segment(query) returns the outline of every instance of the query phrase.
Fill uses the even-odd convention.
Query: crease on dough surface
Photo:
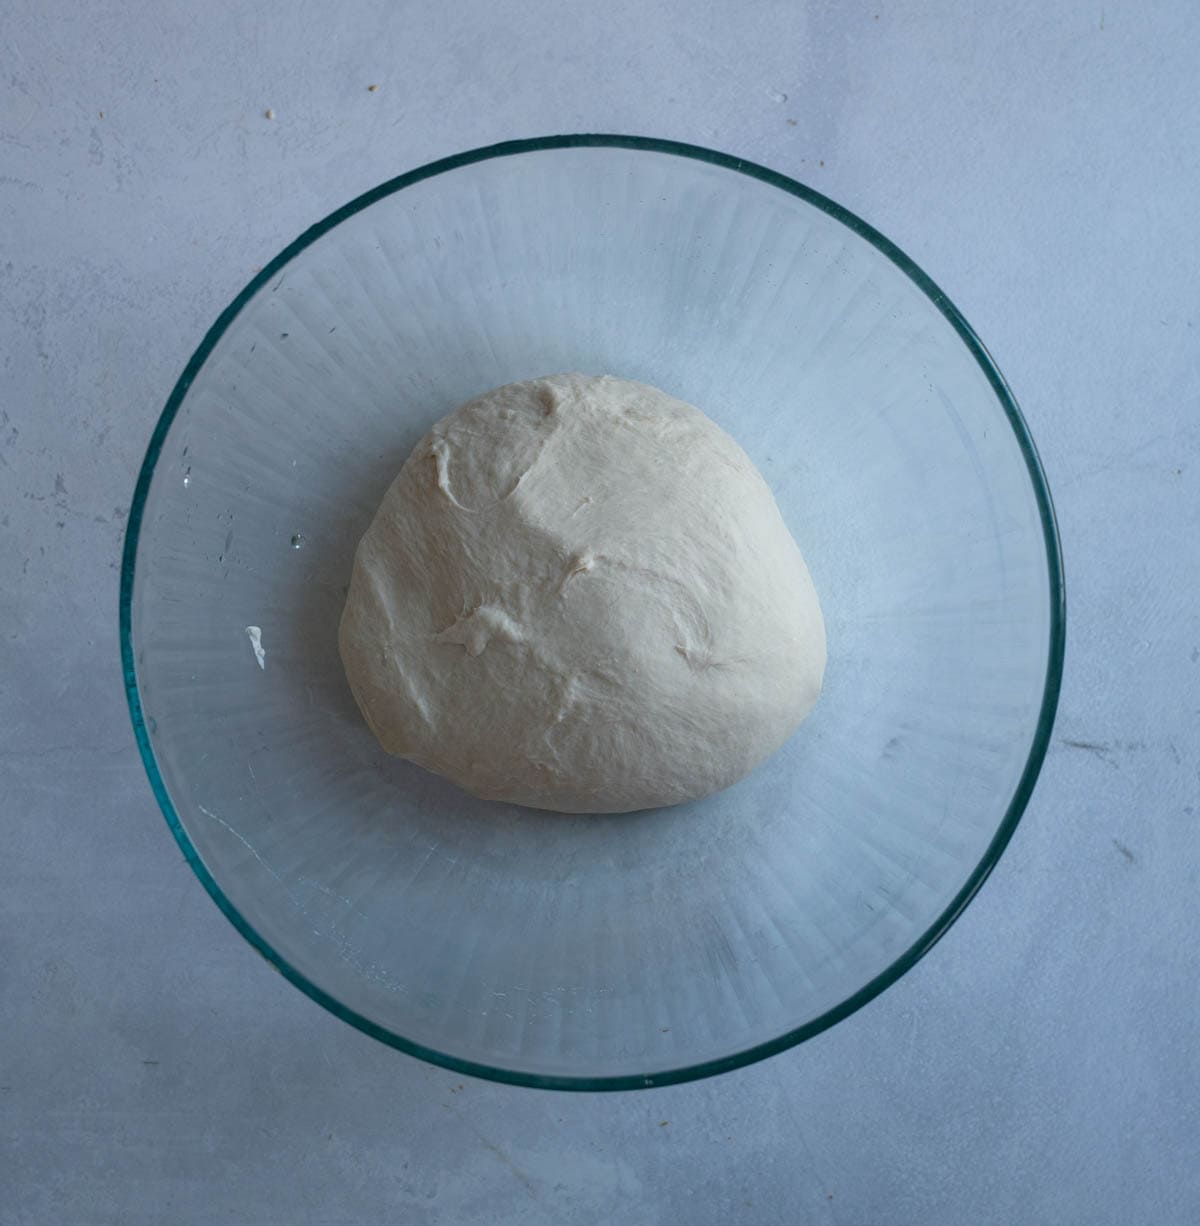
[[[435,464],[435,483],[445,498],[456,508],[469,514],[485,513],[495,509],[514,495],[542,460],[554,437],[558,423],[544,435],[530,459],[502,493],[489,502],[476,506],[469,505],[461,501],[455,492],[451,478],[451,461],[453,457],[452,441],[444,435],[435,433],[430,441],[428,454]],[[455,430],[456,434],[483,438],[485,447],[492,441],[485,435],[475,432]]]
[[[478,657],[493,639],[513,644],[525,643],[525,635],[521,626],[498,604],[482,604],[458,618],[449,626],[434,636],[436,642],[444,644],[455,644],[463,646],[470,657]]]

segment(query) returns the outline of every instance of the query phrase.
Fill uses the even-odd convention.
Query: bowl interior
[[[1032,448],[994,370],[954,314],[884,242],[814,194],[716,155],[645,142],[533,142],[454,160],[379,189],[292,245],[222,317],[181,381],[154,438],[131,523],[124,587],[130,700],[159,800],[209,888],[248,936],[321,1002],[380,1037],[458,1067],[507,1079],[579,1087],[645,1084],[712,1072],[797,1040],[861,1003],[921,954],[981,880],[1020,814],[1045,746],[1062,646],[1053,524]],[[336,632],[356,543],[408,451],[435,419],[475,393],[509,381],[569,369],[645,380],[699,406],[735,436],[764,473],[809,564],[828,620],[826,691],[809,723],[759,771],[725,793],[675,809],[609,817],[553,815],[479,801],[380,750],[354,707],[338,657]],[[247,627],[261,631],[261,668]]]

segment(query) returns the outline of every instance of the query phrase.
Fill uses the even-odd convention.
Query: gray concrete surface
[[[1200,499],[1199,9],[1192,3],[679,3],[216,3],[9,0],[0,9],[0,1224],[205,1224],[802,1223],[1193,1223],[1200,1220],[1199,920]],[[532,1092],[462,1079],[379,1046],[311,1004],[256,957],[212,905],[182,860],[153,801],[128,730],[116,645],[117,559],[136,469],[165,395],[204,330],[251,274],[305,226],[375,182],[444,154],[513,136],[573,130],[630,131],[711,144],[809,181],[881,227],[948,289],[991,347],[1023,403],[1057,496],[1071,593],[1068,663],[1057,735],[1032,805],[1000,867],[950,935],[894,989],[823,1037],[751,1069],[675,1089],[604,1096]]]

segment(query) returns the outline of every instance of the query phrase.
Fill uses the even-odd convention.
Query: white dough
[[[824,623],[809,573],[764,480],[739,446],[699,410],[642,383],[570,373],[501,387],[467,403],[440,421],[406,460],[358,548],[340,633],[341,655],[357,702],[384,748],[447,777],[478,796],[567,812],[617,812],[672,804],[709,794],[738,780],[780,747],[818,700],[826,657]]]
[[[250,642],[256,662],[261,670],[265,670],[265,651],[262,644],[262,632],[259,626],[246,626],[245,630]]]

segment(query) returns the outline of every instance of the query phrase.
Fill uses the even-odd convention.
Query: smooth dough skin
[[[764,480],[739,445],[699,410],[645,384],[567,373],[501,387],[467,403],[440,421],[409,455],[358,548],[340,631],[340,651],[355,699],[383,748],[438,773],[478,796],[564,812],[618,812],[675,804],[725,788],[751,771],[782,744],[816,704],[826,660],[824,624],[810,575]]]

